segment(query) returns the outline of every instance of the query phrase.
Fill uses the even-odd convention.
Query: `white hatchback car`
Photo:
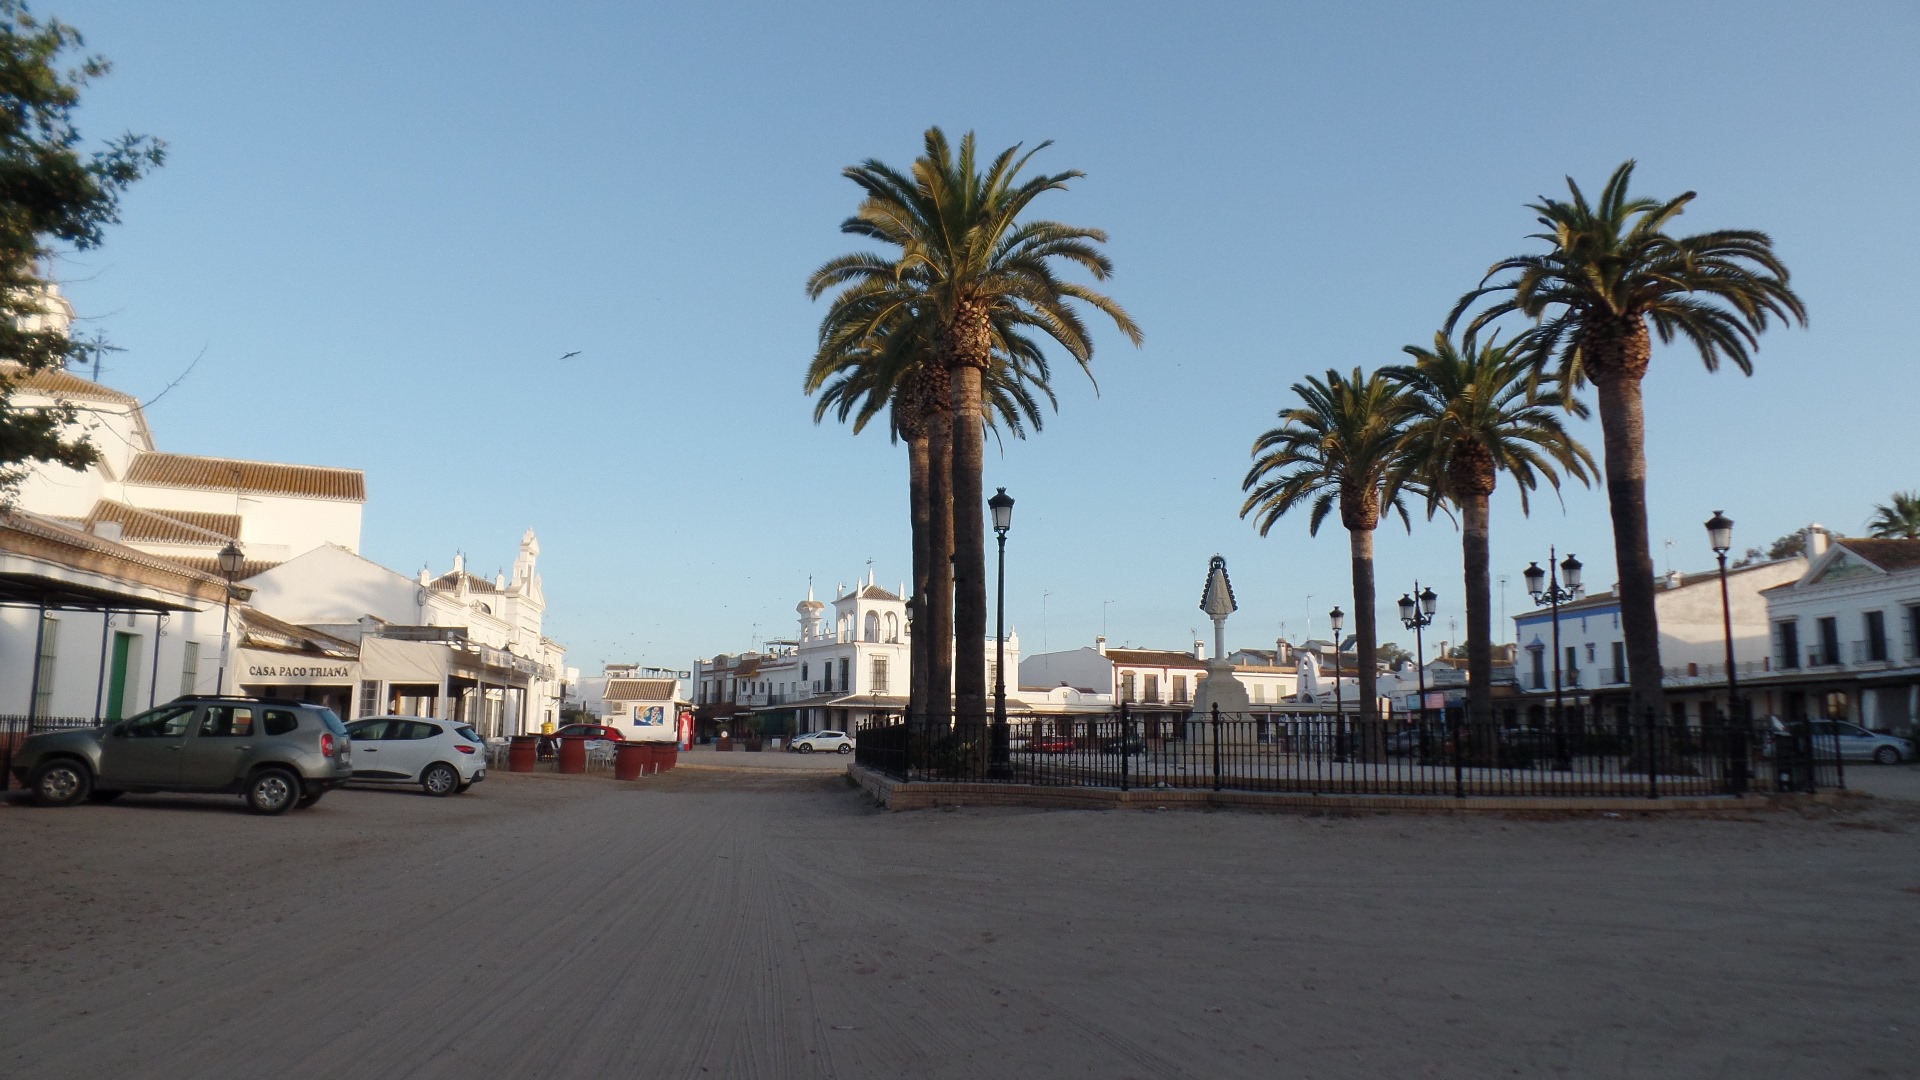
[[[418,784],[429,794],[442,797],[462,792],[486,777],[485,747],[477,732],[467,724],[433,718],[386,716],[359,719],[347,725],[354,765],[350,783]]]
[[[806,754],[821,752],[836,752],[842,754],[851,754],[854,749],[854,742],[846,733],[837,731],[820,731],[795,737],[788,746],[788,751]]]

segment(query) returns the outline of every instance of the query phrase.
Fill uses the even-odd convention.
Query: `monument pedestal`
[[[1209,660],[1207,677],[1199,682],[1194,701],[1189,738],[1198,741],[1209,741],[1212,737],[1211,719],[1216,704],[1222,720],[1243,720],[1251,711],[1251,703],[1244,685],[1235,677],[1231,663],[1219,659]]]

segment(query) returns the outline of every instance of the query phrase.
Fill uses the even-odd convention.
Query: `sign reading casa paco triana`
[[[358,662],[270,655],[247,650],[240,650],[239,681],[243,683],[308,685],[317,682],[349,682],[358,678],[359,666]]]

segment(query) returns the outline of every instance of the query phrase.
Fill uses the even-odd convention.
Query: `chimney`
[[[1107,651],[1107,639],[1103,636],[1096,636],[1095,645],[1095,649],[1099,655],[1105,656]]]
[[[1663,578],[1662,587],[1666,589],[1673,589],[1679,587],[1681,583],[1681,575],[1678,571],[1668,570]]]
[[[1828,550],[1829,542],[1829,534],[1825,527],[1817,523],[1812,523],[1806,529],[1805,555],[1809,561],[1817,558],[1822,555]]]
[[[1205,645],[1203,641],[1199,639],[1195,639],[1192,648],[1192,654],[1195,659],[1203,661],[1207,659],[1205,652]]]

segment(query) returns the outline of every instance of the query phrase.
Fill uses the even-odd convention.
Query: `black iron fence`
[[[1095,716],[1012,722],[1003,730],[963,731],[946,724],[889,719],[859,729],[855,760],[896,780],[1024,784],[1057,787],[1176,788],[1316,794],[1465,796],[1658,797],[1740,794],[1756,790],[1811,790],[1845,785],[1837,741],[1810,737],[1805,727],[1781,734],[1733,723],[1677,725],[1648,721],[1598,726],[1583,719],[1522,729],[1470,722],[1460,710],[1432,711],[1380,720],[1339,713],[1205,714],[1187,718],[1122,711]]]
[[[7,790],[12,782],[13,751],[28,735],[41,732],[94,727],[104,722],[90,717],[55,717],[0,714],[0,792]]]

